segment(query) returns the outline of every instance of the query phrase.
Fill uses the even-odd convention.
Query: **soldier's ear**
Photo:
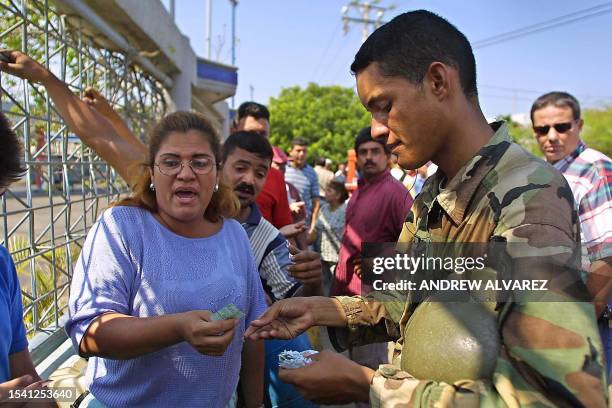
[[[581,118],[577,120],[577,126],[580,133],[582,131],[584,122],[582,118]]]
[[[435,97],[440,100],[447,98],[451,90],[452,83],[458,79],[449,68],[448,66],[440,62],[432,62],[427,71],[424,79],[424,83]]]

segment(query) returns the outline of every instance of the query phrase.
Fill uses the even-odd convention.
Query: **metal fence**
[[[29,337],[39,332],[57,330],[59,319],[66,311],[68,291],[73,268],[88,230],[103,209],[120,195],[128,191],[126,184],[86,146],[70,132],[55,110],[43,87],[0,73],[0,108],[11,121],[24,146],[24,158],[28,171],[23,180],[13,185],[2,198],[0,212],[0,242],[9,249],[15,261],[22,289],[24,304],[24,318]],[[45,65],[79,95],[88,86],[94,86],[108,98],[137,135],[143,136],[149,125],[166,112],[165,91],[156,79],[145,73],[124,54],[111,50],[112,44],[106,39],[91,33],[86,22],[77,17],[60,14],[52,2],[45,0],[0,0],[0,48],[22,50]]]

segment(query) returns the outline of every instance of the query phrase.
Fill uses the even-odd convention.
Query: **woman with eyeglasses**
[[[242,340],[243,331],[266,307],[263,291],[244,228],[231,218],[238,209],[238,204],[229,187],[222,182],[219,171],[220,140],[205,117],[195,113],[177,112],[164,117],[151,131],[148,159],[134,185],[135,194],[105,211],[89,232],[73,275],[69,304],[70,316],[66,329],[80,355],[89,357],[87,376],[91,402],[84,406],[133,407],[226,407],[237,385],[241,368],[244,375],[241,385],[247,406],[260,406],[263,398],[263,344]],[[232,303],[245,314],[243,318],[214,321],[212,314]]]

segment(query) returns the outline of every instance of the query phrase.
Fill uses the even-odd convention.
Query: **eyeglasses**
[[[564,123],[558,123],[551,126],[552,125],[537,126],[533,126],[533,128],[536,134],[540,136],[544,136],[548,135],[549,132],[551,127],[553,127],[557,133],[564,133],[568,131],[572,128],[572,122],[566,122]]]
[[[191,168],[193,172],[199,175],[209,174],[215,165],[214,161],[209,158],[197,158],[184,162],[177,159],[167,158],[155,163],[162,174],[169,176],[174,176],[178,174],[182,171],[184,165],[187,164]]]

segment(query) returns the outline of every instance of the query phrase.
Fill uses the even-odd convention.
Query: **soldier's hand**
[[[234,337],[235,327],[238,322],[234,319],[212,321],[212,312],[204,310],[198,310],[177,314],[179,320],[178,324],[181,337],[191,345],[195,349],[202,354],[213,356],[219,356],[223,355]]]
[[[291,256],[291,260],[295,263],[287,268],[289,274],[297,280],[304,284],[313,285],[320,285],[322,281],[322,266],[320,256],[316,252],[305,250],[298,250],[294,245],[289,245],[289,249]]]
[[[352,402],[368,402],[370,386],[375,371],[360,365],[337,353],[329,351],[324,351],[310,356],[314,362],[306,367],[295,369],[279,369],[279,378],[283,381],[293,385],[305,399],[321,404],[344,404]]]
[[[45,67],[34,60],[24,53],[15,50],[11,51],[5,50],[0,52],[4,58],[0,58],[0,70],[23,79],[26,79],[33,82],[40,83],[44,85],[47,80],[54,76]]]
[[[278,301],[268,308],[266,312],[256,320],[252,321],[250,327],[245,331],[244,336],[253,340],[273,338],[278,339],[291,339],[297,337],[306,330],[314,325],[314,319],[309,306],[308,298],[302,298],[298,297]]]
[[[87,87],[84,94],[83,101],[88,105],[92,107],[96,110],[101,114],[107,118],[115,114],[114,110],[106,98],[96,89],[92,87]]]

